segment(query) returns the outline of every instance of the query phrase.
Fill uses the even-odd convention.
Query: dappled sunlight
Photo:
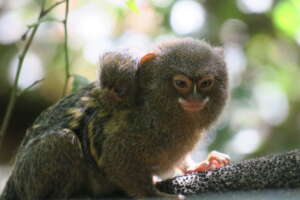
[[[111,36],[115,22],[114,17],[104,8],[99,5],[95,3],[89,3],[70,12],[70,23],[69,21],[70,36],[73,40],[77,40],[85,42],[92,42],[100,37],[107,37]]]
[[[21,37],[23,33],[26,30],[22,20],[21,21],[21,16],[17,13],[10,11],[12,12],[7,12],[1,16],[0,14],[0,43],[4,44],[8,44],[16,42],[21,39]],[[15,31],[10,31],[13,30]]]
[[[246,57],[241,46],[237,44],[230,44],[224,46],[225,54],[225,61],[228,67],[228,71],[230,79],[230,86],[233,88],[239,86],[242,80],[242,73],[245,71],[246,67]]]
[[[31,52],[29,52],[26,58],[25,58],[19,81],[18,86],[21,89],[25,89],[36,81],[41,79],[43,78],[45,73],[42,62],[39,57],[35,54]],[[18,61],[18,57],[15,57],[12,61],[10,65],[9,76],[9,80],[12,84],[14,82],[14,78],[16,74]]]
[[[84,46],[83,53],[84,58],[90,63],[94,65],[97,65],[99,61],[100,55],[107,51],[108,51],[113,48],[113,44],[112,41],[106,38],[98,37],[95,41],[86,43]]]
[[[175,0],[152,0],[152,1],[155,6],[165,8],[171,5],[171,3]]]
[[[136,32],[150,36],[154,35],[159,30],[163,28],[162,25],[162,17],[148,1],[143,1],[140,5],[139,7],[140,11],[138,12],[130,12],[124,19],[124,20],[123,24],[118,24],[124,26],[124,30],[135,32]]]
[[[116,46],[118,48],[125,49],[129,49],[135,51],[137,50],[137,55],[142,56],[150,49],[153,44],[151,42],[150,38],[146,35],[141,33],[130,31],[126,31],[118,38]]]
[[[264,137],[264,134],[260,133],[258,130],[254,129],[242,129],[235,134],[233,138],[227,145],[227,151],[230,152],[230,155],[236,155],[234,156],[240,155],[254,153],[252,152],[256,151],[260,144],[262,144],[262,141]]]
[[[260,13],[267,12],[272,7],[273,1],[274,0],[237,0],[237,4],[239,8],[242,12],[249,13]]]
[[[286,34],[293,37],[297,39],[299,38],[300,28],[300,11],[299,13],[300,5],[300,1],[298,0],[291,0],[287,1],[280,1],[275,7],[273,11],[273,18],[274,24]]]
[[[264,83],[259,85],[258,85],[255,91],[254,95],[257,102],[258,110],[258,112],[261,118],[267,123],[271,125],[278,125],[285,121],[288,116],[289,110],[289,105],[287,97],[281,89],[274,84],[268,83]]]
[[[204,25],[206,17],[206,14],[204,9],[201,4],[196,1],[192,0],[182,0],[176,2],[171,9],[170,22],[172,29],[178,34],[184,35],[185,34],[190,34],[200,30]]]

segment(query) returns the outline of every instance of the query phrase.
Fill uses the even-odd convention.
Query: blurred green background
[[[231,98],[223,115],[216,126],[211,129],[193,156],[197,160],[204,159],[208,152],[214,149],[228,154],[235,160],[256,156],[285,151],[300,147],[300,0],[159,0],[136,0],[138,12],[128,9],[124,0],[70,0],[69,25],[69,48],[71,68],[71,73],[82,75],[92,81],[96,78],[95,73],[99,57],[104,51],[117,49],[130,48],[139,56],[150,50],[157,42],[174,37],[184,37],[188,36],[205,40],[216,46],[223,46],[230,76]],[[3,145],[0,150],[0,191],[3,186],[11,168],[16,150],[27,128],[43,109],[56,102],[62,95],[64,79],[64,31],[62,23],[48,22],[41,25],[25,60],[19,83],[19,89],[24,89],[35,81],[44,78],[40,84],[18,98],[10,126]],[[21,38],[28,26],[36,21],[40,7],[41,0],[0,0],[0,122],[3,119],[16,70],[18,54],[25,45]],[[49,17],[61,20],[64,16],[64,3],[50,13]],[[47,5],[57,2],[48,0]]]

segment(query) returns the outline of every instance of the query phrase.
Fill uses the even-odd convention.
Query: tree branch
[[[65,14],[65,18],[63,22],[64,26],[64,32],[65,38],[64,42],[65,56],[65,77],[66,75],[65,80],[63,91],[62,97],[63,95],[64,97],[67,91],[67,88],[70,77],[71,77],[69,69],[69,61],[68,44],[68,31],[67,24],[68,20],[69,6],[69,0],[66,0]]]
[[[14,82],[11,93],[8,106],[5,114],[3,122],[1,126],[0,135],[0,148],[2,145],[3,139],[8,125],[10,121],[11,115],[15,106],[16,99],[17,95],[17,88],[21,70],[22,68],[25,57],[36,33],[40,24],[36,24],[38,25],[34,26],[31,32],[28,40],[21,54],[20,54],[16,73]],[[44,12],[45,5],[45,1],[43,1],[42,4],[40,13],[39,17],[39,21],[42,17],[42,13]]]
[[[180,176],[158,183],[157,187],[162,191],[175,194],[197,194],[211,192],[219,192],[249,190],[256,190],[274,188],[295,188],[300,187],[300,149],[281,154],[262,157],[243,161],[231,164],[213,171],[189,174],[189,175]]]
[[[41,24],[41,23],[48,22],[53,22],[64,23],[62,22],[64,21],[53,18],[45,18],[47,19],[42,19],[35,23],[31,24],[27,26],[29,29]]]
[[[42,2],[41,8],[37,22],[33,25],[28,27],[28,29],[22,37],[23,40],[26,40],[26,36],[30,33],[30,35],[26,43],[24,48],[19,56],[17,69],[15,77],[14,82],[8,104],[7,109],[5,113],[3,121],[1,125],[0,134],[0,146],[1,148],[3,142],[6,131],[11,118],[12,113],[14,109],[16,101],[18,94],[17,90],[19,79],[23,64],[24,60],[31,45],[34,37],[39,27],[39,26],[43,21],[43,17],[59,5],[66,1],[67,4],[69,0],[63,0],[54,4],[47,9],[45,11],[45,5],[46,1],[44,0]],[[66,24],[66,19],[65,22]]]
[[[45,16],[55,8],[61,4],[67,1],[68,0],[62,0],[60,1],[55,3],[45,10],[43,11],[42,16],[42,17]]]
[[[18,97],[22,96],[22,95],[37,85],[45,79],[43,78],[44,79],[40,79],[35,81],[27,87],[18,93],[17,96]]]

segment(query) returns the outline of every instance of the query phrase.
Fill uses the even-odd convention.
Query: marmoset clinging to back
[[[105,88],[110,89],[109,84],[99,83],[105,86],[100,90],[97,84],[93,84],[72,95],[66,97],[43,113],[35,122],[32,128],[28,132],[19,151],[14,169],[3,194],[4,199],[22,199],[67,198],[76,196],[93,197],[101,197],[105,194],[109,194],[116,190],[122,190],[132,197],[139,198],[155,196],[164,197],[178,197],[159,192],[155,187],[152,181],[153,176],[162,174],[178,166],[187,166],[182,163],[185,157],[194,147],[200,138],[202,132],[215,122],[225,104],[227,96],[227,72],[223,58],[218,51],[205,42],[191,39],[176,39],[159,46],[157,51],[148,54],[140,59],[138,69],[135,73],[135,98],[137,103],[123,109],[112,109],[107,103]],[[222,158],[217,157],[212,160],[223,162]],[[109,75],[102,80],[113,80]]]
[[[138,60],[125,51],[121,51],[117,52],[108,52],[103,55],[100,60],[100,64],[98,72],[99,85],[101,89],[105,94],[103,97],[105,101],[106,101],[115,109],[120,109],[135,105],[136,89],[136,78],[135,78],[137,67],[137,62]]]
[[[101,57],[99,68],[98,81],[64,98],[57,103],[46,110],[36,119],[34,123],[28,130],[17,155],[15,166],[3,192],[0,199],[35,199],[81,197],[97,197],[98,194],[102,195],[105,188],[105,180],[101,183],[101,188],[95,187],[94,179],[102,181],[103,174],[99,173],[97,165],[97,157],[101,152],[104,136],[103,132],[104,126],[113,116],[115,111],[121,111],[135,105],[136,80],[135,76],[136,72],[137,63],[136,59],[126,52],[110,52],[106,53]]]

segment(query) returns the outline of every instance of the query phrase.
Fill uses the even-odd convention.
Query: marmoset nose
[[[197,91],[197,85],[195,84],[193,88],[193,92],[186,98],[187,101],[192,102],[200,102],[204,100],[205,98],[204,96]]]

